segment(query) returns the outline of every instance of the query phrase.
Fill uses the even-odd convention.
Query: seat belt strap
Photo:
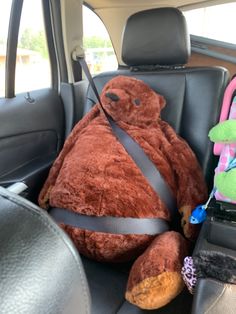
[[[155,165],[149,158],[141,147],[122,129],[118,126],[112,118],[107,113],[104,108],[100,99],[100,97],[93,79],[91,75],[84,57],[78,57],[77,55],[76,59],[80,64],[89,82],[98,101],[100,109],[104,114],[114,134],[125,149],[134,162],[148,182],[172,214],[176,211],[176,201],[171,190],[167,183],[163,178]]]
[[[106,216],[101,217],[84,215],[77,213],[71,211],[66,209],[60,208],[53,208],[49,210],[49,214],[59,223],[62,223],[74,227],[87,230],[105,233],[116,234],[141,234],[156,235],[168,231],[169,229],[168,223],[164,219],[158,218],[126,218]]]

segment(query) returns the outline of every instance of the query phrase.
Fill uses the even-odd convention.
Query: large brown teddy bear
[[[52,167],[48,178],[40,194],[39,203],[43,208],[58,207],[70,210],[74,212],[86,215],[143,218],[160,218],[170,221],[170,212],[113,133],[104,115],[96,104],[93,109],[76,125],[66,142],[62,151]],[[195,234],[194,227],[189,224],[189,217],[194,207],[206,200],[206,187],[201,170],[193,153],[186,142],[178,136],[170,126],[160,118],[160,111],[165,105],[165,100],[142,81],[130,77],[118,76],[107,83],[102,91],[101,100],[106,111],[120,127],[126,131],[143,149],[158,169],[170,188],[177,201],[177,207],[182,217],[182,227],[186,238],[193,238]],[[182,235],[174,231],[168,231],[155,236],[144,234],[114,234],[90,231],[69,226],[63,226],[72,238],[80,253],[99,261],[114,262],[121,262],[137,258],[132,267],[129,277],[125,299],[142,308],[151,309],[162,307],[175,297],[184,288],[180,273],[183,260],[187,253],[187,242]]]

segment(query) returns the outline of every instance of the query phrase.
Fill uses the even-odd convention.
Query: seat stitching
[[[227,287],[223,286],[223,289],[220,294],[216,299],[207,310],[205,313],[205,314],[209,313],[210,310],[213,309],[220,299],[225,292],[226,288]]]

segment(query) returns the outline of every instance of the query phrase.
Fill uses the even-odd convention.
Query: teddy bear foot
[[[151,244],[141,256],[136,260],[131,269],[127,286],[126,297],[127,301],[143,309],[156,309],[164,306],[177,296],[183,290],[184,284],[181,274],[181,270],[184,258],[187,254],[187,248],[186,241],[178,232],[171,231],[162,234],[156,237]]]
[[[133,304],[143,309],[151,310],[152,309],[157,309],[166,305],[173,299],[183,290],[184,284],[181,275],[177,272],[166,272],[156,276],[150,277],[145,279],[135,286],[133,287],[131,291],[127,291],[125,296],[128,301]]]

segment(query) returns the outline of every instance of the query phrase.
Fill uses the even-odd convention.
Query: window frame
[[[7,39],[6,51],[5,72],[5,95],[1,98],[7,98],[7,99],[15,97],[15,85],[16,69],[17,49],[20,25],[22,15],[22,11],[24,0],[12,0],[11,9],[8,28]],[[48,47],[49,61],[51,73],[51,88],[58,90],[59,81],[58,72],[58,63],[56,55],[52,26],[51,11],[50,0],[42,0],[42,10],[44,21],[43,20],[47,47]]]
[[[189,5],[182,7],[182,12],[185,16],[185,13],[201,9],[206,9],[223,5],[228,4],[232,4],[230,3],[236,4],[236,0],[232,0],[232,1],[225,2],[211,3],[212,4],[208,3],[195,4]],[[224,39],[218,38],[214,38],[207,36],[199,34],[194,34],[189,31],[190,35],[194,38],[199,38],[207,41],[207,44],[209,40],[211,45],[212,42],[212,44],[217,43],[217,45],[221,46],[222,45],[227,48],[228,46],[231,50],[231,46],[234,48],[232,48],[234,51],[236,44],[228,41],[224,41]],[[188,21],[186,15],[185,17],[186,21],[186,22],[188,26]]]
[[[116,51],[114,48],[113,42],[109,32],[105,24],[101,18],[87,2],[83,2],[82,7],[85,7],[93,12],[98,18],[101,22],[105,28],[109,36],[109,38],[111,42],[114,53],[114,54],[116,57],[118,67],[116,68],[118,69],[120,65],[118,60]],[[79,63],[74,61],[72,63],[72,68],[74,76],[75,82],[78,82],[83,80],[83,72]],[[84,29],[83,32],[84,34]]]
[[[217,40],[201,36],[194,35],[190,34],[191,42],[191,51],[197,53],[205,55],[214,58],[229,62],[236,64],[236,56],[232,56],[224,53],[218,52],[212,51],[214,50],[209,49],[207,45],[211,45],[223,48],[227,48],[236,51],[236,44],[232,44],[230,43]]]
[[[11,7],[11,11],[9,21],[8,33],[7,38],[6,54],[5,69],[5,98],[11,98],[15,97],[15,80],[16,60],[19,29],[23,4],[23,0],[13,0],[12,3]]]

